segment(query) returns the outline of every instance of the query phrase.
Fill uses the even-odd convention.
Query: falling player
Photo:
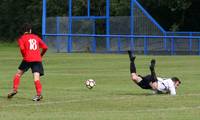
[[[155,65],[156,61],[153,59],[151,60],[150,69],[151,73],[150,75],[142,76],[137,74],[136,71],[135,63],[134,62],[136,57],[134,56],[132,56],[132,52],[130,51],[128,51],[129,56],[130,60],[130,67],[131,77],[132,81],[142,88],[143,89],[150,89],[154,91],[154,93],[169,93],[171,95],[176,95],[176,90],[181,83],[181,82],[177,77],[167,78],[167,79],[165,78],[157,77],[155,71]]]

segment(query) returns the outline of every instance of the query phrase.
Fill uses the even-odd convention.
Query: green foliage
[[[200,26],[199,21],[200,17],[198,17],[199,10],[197,10],[199,2],[195,0],[137,0],[142,3],[155,19],[167,30],[177,31],[178,30],[194,30],[199,30]],[[40,35],[41,33],[41,29],[42,7],[42,0],[1,0],[0,3],[0,40],[10,40],[12,41],[16,39],[21,26],[26,22],[32,23],[34,28],[34,32]],[[68,4],[67,0],[47,0],[47,16],[68,16]],[[130,0],[110,0],[110,16],[126,16],[130,15]],[[101,16],[106,14],[106,0],[91,0],[91,15]],[[87,15],[87,0],[73,0],[73,15],[78,16]],[[99,33],[103,33],[106,31],[104,26],[105,22],[101,22],[97,21],[96,25],[103,27],[96,31]],[[186,26],[190,23],[190,29]],[[192,10],[192,6],[194,7],[194,11]],[[186,19],[187,16],[191,19]],[[190,12],[187,11],[190,10]]]
[[[69,14],[66,12],[68,8],[68,2],[67,4],[66,0],[47,0],[47,16],[65,16]]]
[[[87,0],[74,0],[73,3],[72,7],[73,11],[72,9],[72,15],[77,16],[87,16]]]
[[[39,34],[41,30],[40,31],[41,21],[41,1],[31,0],[4,0],[6,1],[2,1],[0,6],[0,10],[2,14],[0,14],[0,24],[1,22],[0,29],[0,38],[3,39],[8,39],[13,40],[18,37],[21,27],[24,23],[28,22],[33,24],[34,29],[33,31]]]
[[[109,5],[111,5],[110,7],[111,13],[110,11],[111,16],[130,16],[130,1],[132,0],[110,0],[111,4]]]
[[[186,18],[186,11],[190,8],[192,4],[192,0],[147,0],[149,1],[143,0],[139,0],[153,15],[165,28],[167,30],[173,31],[177,31],[181,30],[180,28],[186,24],[184,23]]]

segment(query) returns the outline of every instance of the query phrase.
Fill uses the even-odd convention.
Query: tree
[[[1,22],[0,31],[0,39],[2,40],[6,39],[11,40],[13,40],[17,38],[19,34],[21,26],[25,23],[28,22],[33,24],[34,31],[39,34],[40,32],[41,34],[41,27],[40,29],[41,23],[41,3],[42,5],[41,1],[29,0],[2,0],[0,6],[0,24]]]
[[[191,7],[192,3],[192,1],[190,0],[147,0],[139,0],[154,17],[158,21],[163,25],[166,30],[176,31],[180,30],[181,26],[184,26],[184,23],[186,14],[185,14],[187,10]]]
[[[176,31],[180,30],[183,31],[200,31],[200,18],[199,14],[200,10],[199,8],[200,0],[138,0],[145,8],[166,30]],[[26,22],[30,22],[33,24],[34,32],[41,35],[42,1],[43,0],[0,0],[0,41],[5,39],[10,40],[15,40],[18,36],[19,30],[22,24]],[[47,16],[68,16],[68,2],[65,0],[47,0]],[[130,16],[130,0],[110,0],[110,16]],[[106,0],[91,0],[91,15],[100,16],[104,16],[106,13]],[[73,0],[73,15],[78,16],[87,15],[87,0]],[[100,28],[95,32],[98,34],[105,34],[105,20],[98,20],[96,23],[97,28]]]

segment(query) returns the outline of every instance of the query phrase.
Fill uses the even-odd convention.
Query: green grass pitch
[[[56,53],[48,52],[44,58],[45,76],[40,79],[43,85],[43,93],[44,99],[39,102],[30,101],[35,94],[35,89],[31,72],[29,71],[24,75],[21,81],[18,94],[13,99],[9,100],[6,98],[7,94],[12,88],[12,78],[21,60],[21,56],[17,47],[12,45],[2,44],[4,45],[0,45],[0,120],[198,120],[200,117],[200,56],[137,56],[136,60],[137,72],[142,75],[148,74],[149,72],[148,66],[151,59],[155,58],[157,61],[156,71],[158,75],[164,77],[177,76],[182,80],[182,84],[177,92],[178,96],[160,95],[152,95],[151,91],[141,89],[130,80],[128,54],[104,54],[74,53],[70,54],[62,53]],[[90,78],[95,79],[97,84],[91,91],[84,86],[84,81]]]

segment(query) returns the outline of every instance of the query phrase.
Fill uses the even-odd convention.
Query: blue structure
[[[196,54],[200,55],[200,32],[168,32],[163,29],[156,21],[140,4],[137,0],[131,0],[130,7],[130,16],[127,16],[128,20],[122,17],[114,18],[110,15],[110,0],[105,0],[106,4],[106,11],[105,16],[92,16],[90,12],[91,8],[90,0],[87,0],[87,16],[73,16],[72,14],[73,8],[72,4],[72,0],[68,0],[68,15],[64,18],[59,16],[55,18],[54,22],[47,23],[48,19],[47,15],[46,0],[43,0],[42,32],[43,39],[55,48],[57,52],[81,52],[87,51],[95,53],[96,52],[106,52],[108,53],[113,52],[117,52],[119,53],[130,49],[139,54],[169,54],[173,55],[180,54]],[[101,35],[95,33],[96,29],[95,20],[105,20],[106,24],[106,34]],[[80,26],[77,27],[75,23],[80,24],[83,26],[89,26],[87,30],[79,30]],[[116,23],[123,20],[125,21],[120,28],[117,28],[118,24]],[[124,24],[126,24],[124,31],[120,31]],[[67,27],[64,29],[60,28],[63,26]],[[83,33],[88,30],[91,32]],[[125,34],[122,33],[128,29]],[[98,43],[99,41],[101,41],[99,46]],[[140,15],[142,17],[137,17]],[[120,18],[119,21],[116,20]]]

